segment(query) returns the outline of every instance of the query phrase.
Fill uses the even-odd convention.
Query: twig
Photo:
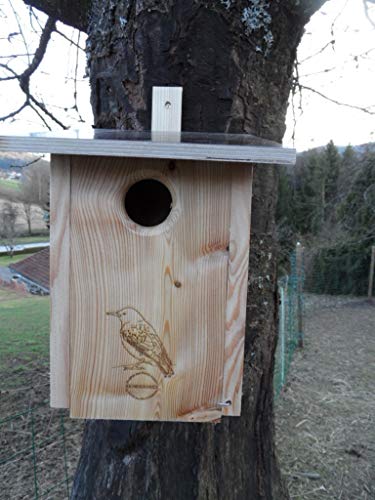
[[[11,0],[8,0],[9,5],[13,12],[14,16],[16,20],[19,31],[19,33],[21,36],[23,40],[26,52],[27,52],[28,61],[30,64],[30,56],[28,47],[26,39],[24,35],[20,21],[17,12],[14,7]]]
[[[346,103],[338,101],[338,100],[331,98],[325,95],[319,91],[310,87],[298,83],[298,86],[302,89],[307,90],[318,95],[324,99],[329,101],[335,104],[353,109],[361,111],[368,114],[373,115],[375,114],[375,111],[370,110],[369,108],[373,106],[365,107],[363,107]]]
[[[82,51],[85,52],[84,48],[79,45],[80,44],[73,41],[73,40],[68,37],[63,33],[57,29],[55,29],[55,32],[58,34],[70,43],[75,46]]]
[[[18,114],[29,105],[29,103],[27,99],[22,106],[16,110],[6,115],[0,117],[0,121],[4,121],[8,119],[12,118]]]

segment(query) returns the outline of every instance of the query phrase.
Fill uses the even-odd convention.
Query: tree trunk
[[[32,236],[31,216],[31,211],[32,209],[30,204],[24,203],[23,204],[23,208],[27,225],[28,231],[28,235],[31,236]]]
[[[89,17],[88,62],[96,127],[115,128],[150,129],[152,85],[180,85],[184,88],[183,131],[249,133],[281,142],[285,128],[285,117],[297,47],[309,17],[325,0],[219,0],[215,2],[202,0],[93,0],[89,9]],[[72,499],[196,500],[269,499],[282,500],[288,496],[282,483],[274,451],[272,378],[277,328],[276,260],[274,249],[274,219],[277,185],[277,167],[258,166],[255,173],[248,305],[242,409],[242,417],[224,418],[220,424],[153,423],[145,422],[91,421],[86,424],[81,455],[73,486]]]

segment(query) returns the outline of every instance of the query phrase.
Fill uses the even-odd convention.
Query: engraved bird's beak
[[[106,312],[106,315],[111,316],[117,317],[118,318],[120,317],[119,312],[115,311],[117,312]]]

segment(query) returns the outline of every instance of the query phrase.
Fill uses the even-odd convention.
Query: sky
[[[283,143],[300,151],[327,144],[331,138],[337,145],[358,144],[375,141],[375,116],[350,107],[336,104],[318,94],[351,106],[365,107],[375,112],[375,4],[369,4],[373,25],[366,16],[362,0],[330,0],[312,18],[306,29],[298,52],[300,85],[314,90],[303,89],[301,95],[298,91],[294,98],[294,107],[290,104],[287,117],[287,128]],[[85,52],[64,38],[64,35],[84,49],[85,35],[59,23],[57,28],[62,34],[54,33],[41,66],[32,78],[32,92],[51,109],[61,121],[73,128],[90,127],[93,122],[89,97],[89,83],[85,71]],[[10,75],[5,70],[1,71],[1,63],[10,64],[14,70],[24,68],[27,63],[27,56],[9,59],[9,55],[24,54],[27,48],[31,54],[39,42],[39,22],[44,26],[45,16],[38,12],[39,19],[33,18],[21,0],[0,0],[0,77]],[[0,82],[0,117],[21,106],[24,97],[14,81]],[[19,132],[25,130],[42,131],[44,126],[40,118],[30,110],[24,110],[15,120],[0,124],[0,128]],[[72,108],[75,104],[74,95],[76,89],[78,112]],[[21,25],[23,35],[8,35],[19,31]],[[75,90],[73,81],[77,74],[77,85]],[[52,124],[53,129],[59,130],[58,124]]]

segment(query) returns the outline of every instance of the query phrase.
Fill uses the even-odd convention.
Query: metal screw
[[[217,406],[223,407],[227,407],[231,405],[232,404],[231,400],[228,400],[224,402],[220,402],[216,403],[219,405]]]

